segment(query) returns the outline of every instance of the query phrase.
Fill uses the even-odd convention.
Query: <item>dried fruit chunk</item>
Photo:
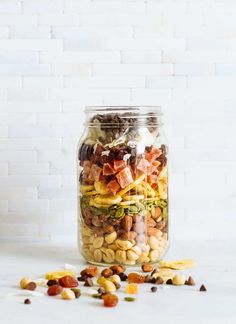
[[[99,181],[100,175],[102,171],[102,169],[98,166],[95,164],[93,164],[90,170],[89,177],[88,175],[88,180],[95,181]]]
[[[70,270],[58,270],[60,271],[47,272],[45,276],[46,279],[49,280],[57,280],[62,277],[67,275],[73,277],[75,276],[74,272]]]
[[[131,273],[129,274],[128,275],[128,282],[131,283],[144,283],[145,281],[145,276],[143,276],[137,273]]]
[[[131,294],[137,294],[139,289],[137,288],[139,288],[137,284],[135,283],[129,283],[128,285],[127,283],[126,290],[125,288],[126,293]]]
[[[115,307],[118,303],[119,300],[117,296],[113,294],[106,294],[102,296],[103,302],[105,307]]]
[[[111,165],[109,163],[105,163],[103,166],[103,175],[113,175],[115,172]]]
[[[122,160],[114,160],[113,167],[116,172],[118,172],[125,168],[127,165],[126,161]]]
[[[73,288],[78,286],[78,281],[74,278],[70,276],[65,276],[61,278],[60,278],[58,282],[59,282],[59,285],[63,286],[61,287],[69,288]]]
[[[50,296],[55,296],[61,294],[61,293],[63,289],[61,286],[57,285],[53,285],[49,287],[47,291],[47,294]]]
[[[97,266],[90,266],[86,268],[80,272],[81,276],[93,277],[99,274],[99,270]]]
[[[116,176],[117,179],[119,184],[120,184],[121,188],[124,188],[131,184],[133,182],[133,178],[130,170],[129,167],[125,167],[124,169],[119,172]]]
[[[178,260],[170,262],[164,261],[163,260],[159,261],[159,265],[161,268],[163,267],[172,269],[177,270],[181,270],[193,267],[195,266],[195,261],[190,259],[185,259],[187,260]]]
[[[117,193],[120,188],[120,186],[116,180],[111,180],[107,185],[106,187],[108,190],[110,192],[114,195]]]

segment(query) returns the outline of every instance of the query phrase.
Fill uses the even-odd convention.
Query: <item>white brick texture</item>
[[[235,89],[236,75],[236,3],[232,0],[88,0],[0,0],[0,240],[17,239],[43,240],[66,236],[76,241],[76,144],[83,130],[83,108],[87,105],[163,105],[165,128],[170,148],[171,212],[173,237],[180,239],[218,239],[236,238],[235,230],[228,230],[236,227],[236,170],[235,166],[236,160],[236,93]]]

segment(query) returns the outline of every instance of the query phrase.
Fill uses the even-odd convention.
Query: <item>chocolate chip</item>
[[[87,278],[86,279],[84,285],[84,286],[91,287],[93,286],[93,282],[91,278],[89,277]]]
[[[58,281],[56,280],[50,279],[52,280],[48,280],[47,285],[49,287],[53,285],[59,284],[58,283]]]
[[[151,292],[153,292],[153,293],[157,291],[157,287],[153,287],[155,286],[151,287]]]
[[[207,291],[206,287],[202,284],[199,289],[199,291]]]
[[[172,285],[173,284],[172,279],[168,279],[166,282],[167,285]]]
[[[128,276],[123,272],[118,274],[121,280],[122,281],[126,281],[128,278]]]
[[[97,290],[99,294],[103,295],[107,293],[106,292],[104,288],[100,287],[101,288],[97,288],[99,289]]]
[[[31,304],[30,298],[29,300],[28,298],[24,300],[24,304]]]
[[[190,275],[189,278],[185,281],[185,285],[194,286],[195,284],[194,280]]]

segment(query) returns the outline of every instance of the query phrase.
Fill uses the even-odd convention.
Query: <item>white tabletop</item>
[[[61,245],[33,244],[0,244],[0,324],[29,323],[33,324],[76,323],[84,324],[103,323],[123,324],[132,322],[137,323],[187,323],[191,324],[198,323],[236,323],[236,242],[187,242],[172,242],[172,246],[166,259],[170,260],[186,258],[194,258],[197,263],[197,268],[185,270],[186,275],[192,274],[196,282],[196,286],[183,286],[177,287],[171,286],[159,287],[156,293],[150,293],[150,284],[140,285],[140,291],[135,302],[129,304],[123,300],[125,296],[124,289],[119,291],[120,303],[114,308],[106,308],[102,306],[102,301],[92,298],[84,293],[96,289],[81,286],[82,296],[78,299],[71,301],[46,296],[30,297],[32,304],[24,306],[23,302],[26,297],[22,296],[12,296],[11,294],[18,291],[18,281],[25,276],[35,279],[44,275],[46,271],[63,268],[66,263],[72,264],[80,270],[85,266],[75,246],[66,244],[66,247]],[[207,288],[207,292],[198,292],[199,286],[203,283]]]

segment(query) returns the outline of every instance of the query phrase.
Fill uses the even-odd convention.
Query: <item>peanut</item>
[[[153,249],[153,250],[150,251],[149,256],[150,260],[153,261],[157,261],[160,254],[158,250]]]
[[[127,256],[128,260],[133,261],[137,260],[141,254],[141,248],[137,246],[135,246],[133,247],[127,251]]]
[[[113,250],[111,249],[104,249],[102,250],[103,254],[103,259],[106,263],[110,263],[114,262],[115,256],[115,254]]]
[[[175,275],[172,279],[172,280],[173,285],[184,285],[185,283],[186,278],[185,277],[184,275]]]
[[[116,287],[114,283],[108,280],[105,280],[101,285],[107,293],[111,293],[116,291]]]
[[[110,277],[109,278],[110,281],[114,283],[118,283],[118,285],[121,281],[120,277],[116,274],[115,274]]]
[[[30,278],[23,277],[25,278],[22,278],[20,282],[20,286],[22,289],[26,289],[28,284],[33,280],[28,279]]]
[[[150,248],[154,250],[158,248],[159,244],[159,240],[154,236],[150,236],[152,237],[149,237],[148,242],[150,246]]]
[[[94,255],[94,260],[97,262],[102,262],[102,256],[103,258],[102,253],[99,249],[95,249],[94,252],[93,257]]]
[[[73,291],[70,289],[66,289],[62,292],[61,297],[66,300],[71,300],[75,299],[75,295]]]
[[[117,238],[116,243],[117,247],[120,249],[125,251],[126,250],[130,249],[132,247],[132,243],[129,241],[125,241],[118,239]]]
[[[92,244],[93,242],[93,246],[94,248],[98,248],[102,247],[102,246],[104,242],[104,238],[102,237],[97,237],[93,239]]]
[[[150,258],[148,256],[148,252],[142,252],[137,261],[139,263],[146,263],[150,262]]]
[[[105,240],[108,244],[112,244],[117,238],[117,234],[115,231],[110,234],[105,235]]]
[[[117,250],[115,256],[116,261],[122,264],[126,263],[126,252],[122,250]]]

